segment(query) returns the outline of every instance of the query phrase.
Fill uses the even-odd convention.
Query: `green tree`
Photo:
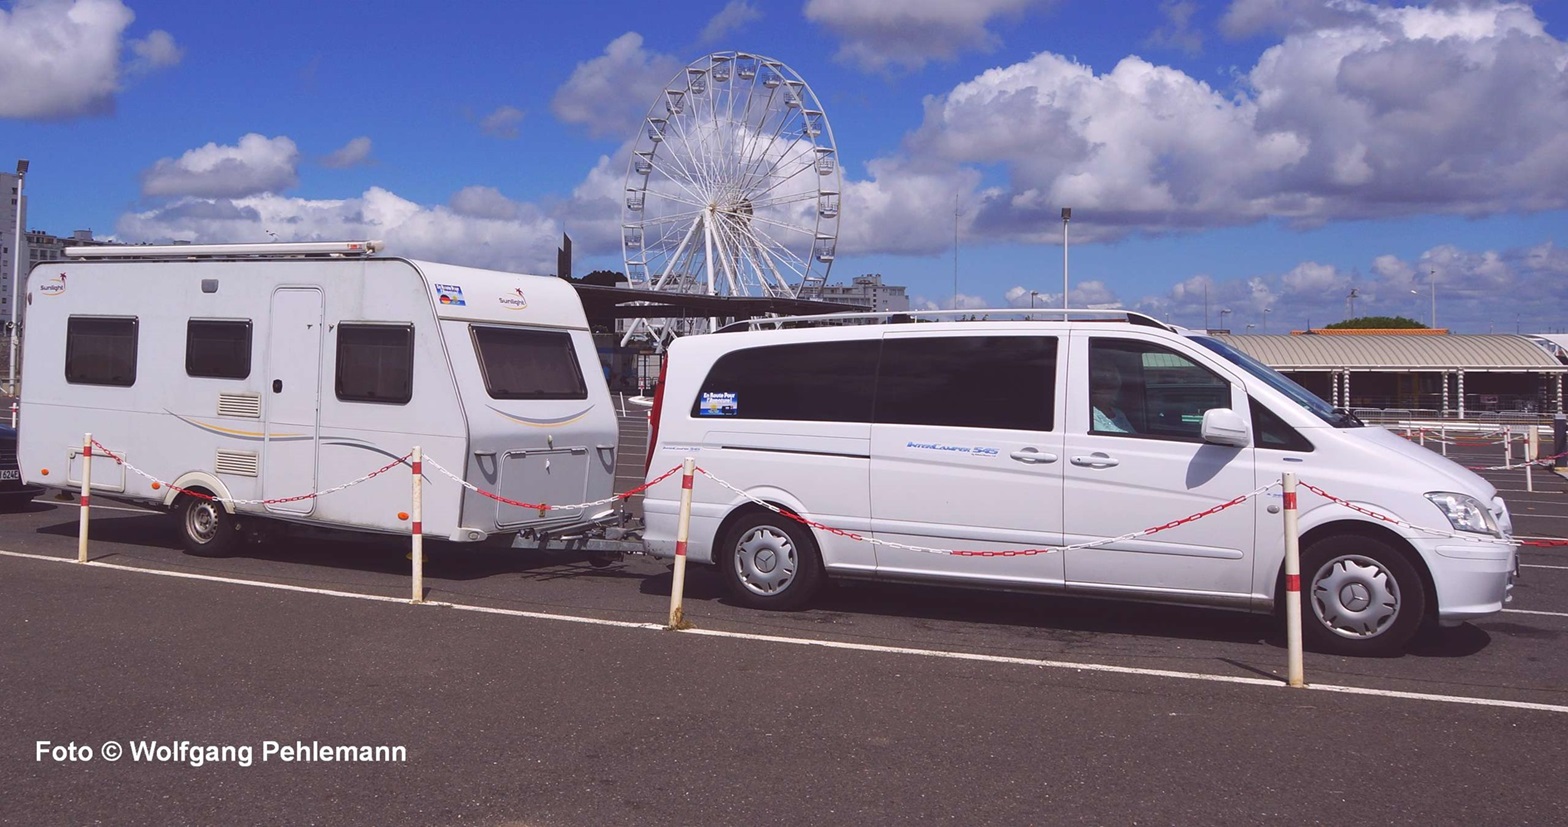
[[[1401,316],[1390,317],[1386,316],[1368,316],[1350,319],[1326,325],[1323,329],[1426,329],[1428,326],[1409,318]]]

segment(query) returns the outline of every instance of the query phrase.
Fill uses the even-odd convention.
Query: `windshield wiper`
[[[1336,419],[1334,423],[1336,427],[1365,427],[1365,423],[1352,412],[1348,409],[1342,407],[1333,409]]]

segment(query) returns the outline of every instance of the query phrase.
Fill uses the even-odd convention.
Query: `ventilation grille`
[[[215,469],[217,473],[239,476],[257,477],[259,469],[259,456],[254,452],[238,451],[219,449],[216,455]]]
[[[221,416],[242,417],[246,418],[259,419],[261,415],[261,397],[256,394],[231,394],[223,393],[219,395],[217,413]]]

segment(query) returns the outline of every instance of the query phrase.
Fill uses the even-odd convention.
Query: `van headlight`
[[[1501,537],[1501,533],[1489,509],[1478,499],[1464,494],[1449,492],[1432,492],[1424,495],[1444,513],[1455,530]]]

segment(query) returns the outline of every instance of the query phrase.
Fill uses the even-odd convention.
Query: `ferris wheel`
[[[658,291],[712,295],[808,298],[819,294],[835,256],[840,200],[840,171],[831,129],[820,101],[801,77],[779,60],[742,52],[717,52],[696,60],[671,80],[649,109],[636,140],[626,175],[622,235],[626,272],[633,286]],[[707,319],[645,321],[641,325],[661,343],[672,336],[706,330]]]

